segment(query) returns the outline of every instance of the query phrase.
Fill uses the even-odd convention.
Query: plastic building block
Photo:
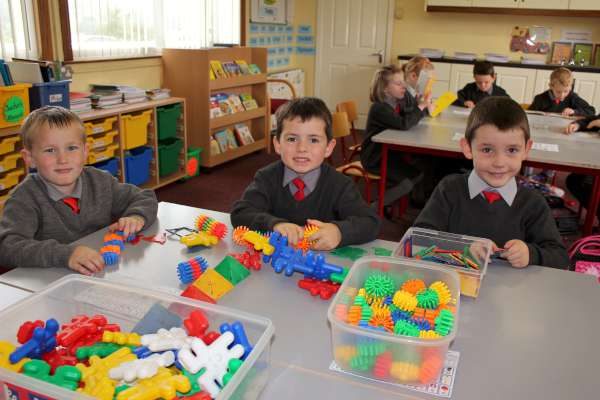
[[[275,249],[270,243],[270,240],[266,237],[254,231],[248,231],[243,234],[242,239],[247,242],[252,244],[254,249],[258,251],[262,251],[264,255],[268,256],[272,255]]]
[[[189,346],[190,340],[186,331],[182,328],[174,327],[168,330],[161,328],[154,334],[146,334],[141,337],[141,344],[154,352],[159,352],[174,349],[179,349]]]
[[[341,268],[343,269],[341,273],[332,273],[329,278],[332,282],[340,284],[342,284],[346,277],[349,272],[349,268],[343,267]]]
[[[16,363],[12,363],[9,359],[9,355],[15,351],[15,347],[12,343],[4,341],[0,341],[0,367],[16,372],[20,372],[23,366],[26,362],[30,360],[29,358],[23,358]]]
[[[100,342],[90,346],[82,346],[77,349],[75,354],[77,359],[84,360],[89,358],[93,356],[105,357],[113,353],[118,350],[123,346],[113,343],[102,343]]]
[[[112,380],[105,376],[92,384],[86,384],[85,387],[77,389],[80,392],[86,394],[100,400],[113,400],[116,390],[116,382]],[[121,385],[126,389],[128,387],[125,385]]]
[[[42,358],[45,361],[50,365],[51,369],[51,373],[54,373],[57,368],[61,366],[75,366],[77,363],[77,358],[71,354],[70,354],[68,349],[63,347],[57,347],[56,349],[50,352],[43,355]]]
[[[165,368],[161,368],[157,374],[153,377],[139,381],[137,385],[126,389],[118,393],[116,400],[141,400],[174,399],[178,392],[185,393],[189,392],[191,388],[190,380],[185,375],[171,375],[171,372]]]
[[[177,266],[177,272],[179,279],[182,283],[187,284],[191,283],[197,279],[204,272],[205,272],[208,266],[208,262],[204,258],[200,256],[195,257],[191,258],[187,261],[179,263]]]
[[[103,257],[104,261],[106,265],[113,265],[119,262],[119,257],[121,253],[124,249],[124,240],[122,233],[116,232],[110,232],[105,234],[103,240],[103,245],[100,251]]]
[[[318,296],[322,299],[327,300],[331,298],[338,290],[341,285],[327,281],[322,281],[315,279],[309,278],[305,278],[298,281],[298,287],[308,291],[312,296]]]
[[[174,312],[166,308],[157,302],[152,305],[152,306],[140,320],[131,330],[141,335],[154,333],[158,331],[158,329],[163,328],[180,327],[182,324],[182,318]]]
[[[11,363],[16,363],[20,360],[26,357],[35,358],[40,358],[45,353],[52,351],[56,346],[56,335],[59,325],[55,319],[50,319],[46,321],[44,328],[36,327],[33,332],[32,338],[19,347],[8,356]]]
[[[199,310],[193,310],[189,315],[183,322],[189,336],[202,337],[205,333],[209,326],[208,320],[203,312]]]
[[[175,356],[173,351],[168,351],[161,354],[154,354],[146,358],[123,363],[116,367],[109,370],[109,378],[117,380],[123,380],[129,383],[133,382],[139,379],[146,379],[155,376],[158,372],[159,367],[169,367],[175,362]]]
[[[217,272],[213,269],[209,269],[199,277],[192,285],[199,289],[214,300],[217,300],[224,295],[230,291],[233,287],[232,283],[230,282]]]
[[[243,363],[241,360],[235,359],[231,359],[228,364],[228,372],[222,377],[223,386],[226,386],[231,379],[232,379],[234,374],[239,370]]]
[[[210,297],[202,291],[192,284],[187,287],[179,296],[191,298],[202,301],[214,304],[216,304],[216,300]]]
[[[81,379],[81,372],[76,367],[70,366],[62,366],[58,367],[53,375],[50,374],[50,365],[44,361],[35,359],[37,360],[29,360],[23,367],[23,374],[73,391],[78,387],[79,382]]]
[[[142,237],[142,240],[149,242],[162,244],[166,243],[166,235],[164,232],[153,236],[146,236]]]
[[[209,393],[212,397],[216,397],[220,391],[219,385],[222,385],[222,378],[226,373],[229,360],[233,358],[240,358],[244,353],[244,348],[240,345],[233,345],[230,350],[228,347],[234,342],[234,334],[231,332],[225,332],[211,344],[207,346],[202,340],[196,338],[192,339],[191,350],[186,348],[179,351],[178,358],[179,361],[185,369],[192,373],[195,373],[206,367],[205,373],[200,376],[198,382],[203,390]]]
[[[380,247],[374,247],[372,248],[374,255],[379,256],[391,256],[392,254],[392,250]]]
[[[137,346],[141,345],[141,337],[139,334],[135,333],[117,332],[105,331],[102,336],[102,342],[109,343],[114,343],[122,345],[130,345]]]
[[[232,239],[234,243],[240,246],[246,247],[250,249],[253,249],[253,244],[245,240],[243,237],[246,233],[250,231],[249,227],[243,226],[238,226],[233,230],[232,235]]]
[[[223,259],[214,269],[217,272],[230,282],[235,286],[236,285],[248,277],[251,273],[247,269],[234,258],[230,256],[225,256]]]
[[[35,321],[26,321],[20,326],[18,331],[17,336],[18,343],[23,344],[29,340],[30,340],[33,334],[33,330],[37,327],[43,328],[45,323],[41,320],[37,320]]]
[[[244,353],[241,357],[242,360],[245,360],[246,358],[251,352],[253,348],[248,339],[243,325],[240,321],[236,321],[230,325],[226,323],[221,324],[219,329],[221,333],[229,332],[233,333],[234,337],[234,344],[241,345],[244,349]]]
[[[261,257],[260,253],[252,249],[250,251],[246,251],[243,253],[234,253],[230,255],[233,257],[245,267],[249,270],[253,269],[257,271],[261,269],[262,265]]]
[[[204,232],[217,237],[220,241],[226,236],[227,232],[227,225],[212,218],[208,216],[204,215],[200,215],[196,221],[196,227],[199,232]]]
[[[62,325],[61,330],[57,335],[57,343],[61,346],[69,348],[73,355],[78,347],[92,345],[100,340],[104,331],[119,331],[120,327],[116,324],[109,324],[106,318],[102,315],[96,315],[92,317],[84,315],[77,315],[68,323]]]
[[[207,333],[201,338],[205,344],[209,345],[215,341],[216,339],[220,337],[220,334],[214,331],[211,331]]]
[[[346,258],[355,261],[366,254],[368,252],[363,249],[355,247],[341,247],[343,248],[338,248],[332,251],[331,254],[341,258]]]
[[[207,393],[203,392],[198,382],[198,378],[204,373],[204,370],[200,370],[198,373],[193,374],[186,370],[182,367],[181,369],[184,376],[186,376],[190,382],[191,386],[191,390],[187,392],[183,398],[187,400],[195,398],[193,395],[200,394],[204,395],[208,395]],[[207,399],[212,400],[210,396]],[[180,394],[182,393],[177,393]]]
[[[76,365],[76,368],[80,370],[82,374],[82,379],[86,387],[95,385],[103,381],[108,378],[108,371],[111,369],[116,367],[125,362],[129,362],[135,360],[136,356],[132,353],[131,349],[127,347],[123,347],[105,358],[101,358],[97,356],[91,356],[89,360],[89,366],[80,363]]]
[[[215,236],[204,232],[196,232],[184,236],[180,238],[180,242],[188,247],[200,246],[204,246],[209,247],[214,245],[218,243],[219,239]]]

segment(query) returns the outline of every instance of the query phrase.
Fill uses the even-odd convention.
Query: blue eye
[[[69,147],[68,145],[68,150],[71,151],[75,151],[79,150],[79,146],[77,145],[70,145]]]

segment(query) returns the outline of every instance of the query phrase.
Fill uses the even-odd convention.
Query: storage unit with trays
[[[174,95],[185,97],[190,111],[185,118],[189,130],[188,145],[195,148],[202,148],[202,166],[212,167],[267,147],[269,128],[269,113],[267,105],[267,50],[263,48],[235,47],[237,48],[188,49],[163,49],[163,84],[171,89]],[[210,96],[220,92],[234,94],[249,93],[256,101],[259,107],[210,119]],[[240,122],[247,125],[255,141],[217,154],[210,149],[210,141],[215,132],[233,127]],[[211,60],[217,60],[221,62],[244,60],[248,64],[256,64],[261,71],[261,74],[252,74],[210,80],[209,73]],[[190,69],[198,73],[189,74]]]
[[[21,147],[20,142],[21,141],[18,132],[19,127],[0,129],[0,213],[10,191],[25,177],[25,168],[20,151]]]

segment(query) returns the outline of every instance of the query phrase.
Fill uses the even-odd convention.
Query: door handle
[[[379,50],[378,52],[370,54],[370,56],[377,56],[378,58],[378,62],[380,65],[383,61],[383,50]]]

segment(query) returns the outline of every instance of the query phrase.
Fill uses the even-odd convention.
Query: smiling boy
[[[462,89],[457,92],[458,99],[452,104],[469,108],[472,108],[481,101],[486,98],[492,96],[508,96],[507,92],[495,83],[496,79],[496,74],[494,70],[493,64],[487,61],[475,61],[473,69],[474,82],[468,84]]]
[[[534,264],[567,269],[569,262],[567,253],[545,199],[533,189],[518,186],[515,179],[532,146],[527,116],[517,102],[505,97],[489,97],[477,105],[469,116],[465,136],[461,141],[462,150],[466,158],[473,160],[474,169],[470,174],[448,176],[441,181],[415,222],[416,226],[454,233],[489,238],[494,242],[494,251],[504,249],[501,255],[514,267],[521,268]]]
[[[231,222],[234,227],[243,225],[255,230],[276,231],[287,237],[290,243],[295,244],[303,237],[304,225],[308,223],[319,227],[319,231],[311,236],[316,250],[330,250],[339,246],[364,243],[375,239],[379,233],[380,221],[373,208],[367,206],[351,179],[339,173],[329,165],[323,162],[333,151],[336,143],[331,131],[331,114],[321,99],[307,97],[293,100],[281,107],[277,113],[277,130],[273,142],[276,151],[282,159],[259,170],[239,201],[234,204],[231,214]]]

